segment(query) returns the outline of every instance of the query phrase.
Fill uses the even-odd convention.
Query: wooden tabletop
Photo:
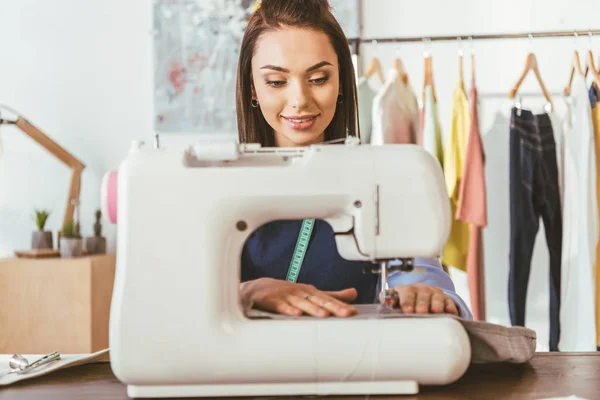
[[[459,381],[446,387],[422,387],[419,396],[369,396],[369,398],[385,400],[394,399],[487,399],[541,399],[574,395],[587,399],[600,399],[600,353],[537,353],[530,363],[517,365],[511,364],[497,364],[473,365]],[[0,389],[1,400],[58,399],[80,399],[93,400],[100,399],[123,400],[128,399],[125,386],[115,378],[111,371],[109,363],[95,363],[61,370],[45,376],[24,381]],[[326,398],[330,400],[353,399],[367,398],[365,396],[338,396]],[[295,397],[280,397],[289,400]],[[297,397],[297,399],[305,399],[308,397]],[[279,397],[269,397],[274,400]]]

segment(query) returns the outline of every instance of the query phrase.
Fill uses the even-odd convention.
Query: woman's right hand
[[[300,316],[304,313],[317,317],[326,317],[333,314],[338,317],[346,317],[356,314],[356,308],[346,303],[353,301],[357,296],[356,290],[352,288],[339,291],[319,291],[313,286],[269,278],[261,278],[245,282],[240,285],[241,298],[244,304],[251,303],[254,307],[265,311],[278,313],[290,316]]]

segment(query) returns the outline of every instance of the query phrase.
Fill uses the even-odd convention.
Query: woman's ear
[[[250,74],[250,78],[251,94],[251,99],[256,101],[257,97],[254,82],[253,78],[253,74],[251,72]]]

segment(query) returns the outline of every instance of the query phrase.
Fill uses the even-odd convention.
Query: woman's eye
[[[285,82],[283,81],[266,81],[266,84],[273,87],[279,87],[285,84]]]
[[[329,79],[326,77],[321,77],[323,78],[319,78],[311,80],[311,83],[314,83],[319,85],[324,83]]]

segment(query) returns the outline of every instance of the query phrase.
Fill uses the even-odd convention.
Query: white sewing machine
[[[451,226],[450,209],[441,168],[435,159],[419,147],[410,145],[365,146],[349,145],[321,145],[303,148],[261,148],[257,145],[239,145],[232,140],[177,148],[134,147],[119,168],[118,189],[117,266],[110,320],[110,359],[115,376],[127,385],[129,397],[261,396],[266,395],[393,394],[417,393],[419,385],[445,385],[460,378],[469,366],[471,351],[468,335],[459,322],[451,318],[365,318],[249,319],[239,301],[241,251],[248,236],[262,225],[272,220],[314,218],[327,220],[334,229],[338,250],[345,259],[385,262],[395,258],[437,257],[446,242]]]

